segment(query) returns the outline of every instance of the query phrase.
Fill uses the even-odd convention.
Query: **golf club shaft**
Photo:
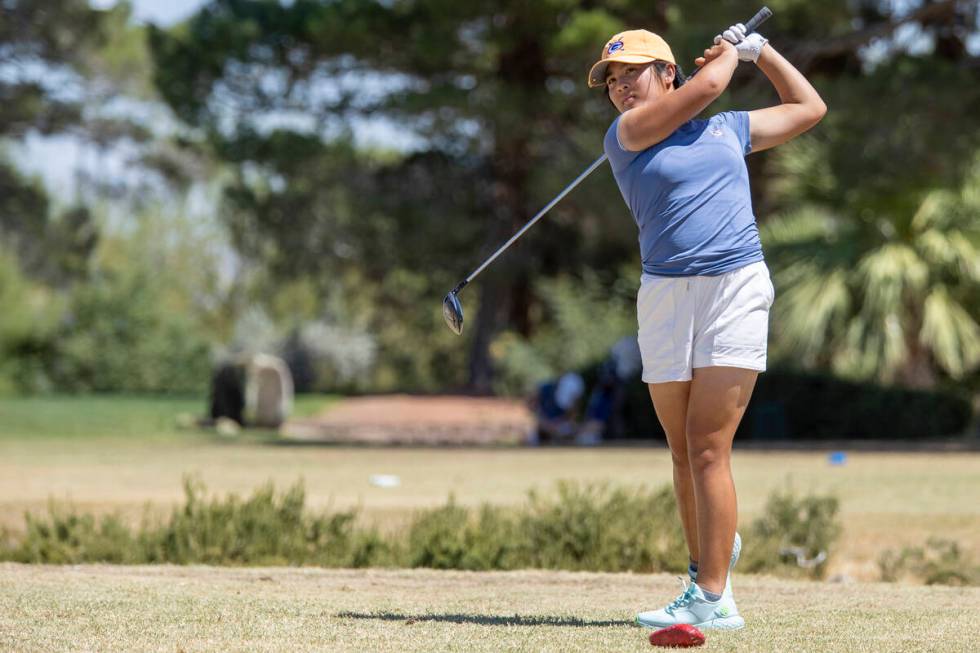
[[[456,290],[460,289],[473,279],[520,237],[566,195],[606,160],[607,156],[604,153],[542,209],[525,225],[462,282],[457,286]]]
[[[464,280],[459,283],[451,292],[457,293],[478,275],[518,239],[556,204],[606,160],[607,156],[604,153],[542,209],[525,225],[497,250]],[[772,13],[768,7],[762,7],[745,25],[746,33],[750,33],[756,30],[761,23],[771,17]],[[698,68],[691,74],[692,78],[701,68]]]

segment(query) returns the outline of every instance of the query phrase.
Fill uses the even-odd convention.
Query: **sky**
[[[11,148],[13,156],[19,167],[27,173],[39,175],[54,198],[71,203],[77,169],[96,166],[101,170],[107,170],[117,177],[125,176],[126,162],[121,152],[104,156],[97,161],[92,160],[92,153],[87,151],[74,137],[62,135],[46,138],[35,134],[27,137],[24,142]],[[161,26],[171,25],[192,15],[207,0],[130,0],[133,7],[134,21],[141,23],[152,22]],[[116,0],[90,0],[90,6],[101,9],[116,5]]]
[[[72,203],[79,169],[92,174],[108,175],[120,181],[133,176],[127,165],[124,148],[115,148],[107,152],[97,153],[70,134],[50,137],[30,134],[21,143],[13,145],[10,150],[19,168],[28,174],[40,176],[52,197],[65,203]],[[205,4],[208,0],[130,0],[133,10],[133,21],[137,23],[153,23],[162,27],[170,26],[187,18]],[[362,145],[381,144],[409,149],[416,143],[404,130],[382,120],[355,120],[351,125],[356,141]],[[89,0],[90,6],[101,9],[112,7],[119,0]]]
[[[171,25],[187,17],[204,4],[206,0],[130,0],[134,10],[134,19],[140,23],[151,22],[161,25]],[[98,8],[107,8],[116,4],[116,0],[90,0],[90,6]]]

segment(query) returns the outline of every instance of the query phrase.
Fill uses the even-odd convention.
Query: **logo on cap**
[[[609,45],[608,49],[608,53],[612,53],[619,50],[623,49],[624,45],[621,39]]]

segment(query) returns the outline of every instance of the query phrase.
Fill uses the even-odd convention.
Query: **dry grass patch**
[[[31,566],[0,564],[0,650],[252,651],[307,650],[356,651],[610,651],[649,650],[644,630],[631,625],[634,612],[664,603],[676,594],[677,581],[668,575],[605,574],[535,571],[470,573],[409,570],[236,569],[203,567]],[[980,589],[796,582],[758,576],[738,577],[735,591],[749,627],[736,633],[708,633],[707,651],[967,651],[980,649],[980,613],[970,607],[980,604]]]

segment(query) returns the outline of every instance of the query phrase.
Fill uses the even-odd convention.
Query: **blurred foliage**
[[[825,367],[851,378],[895,382],[914,387],[931,387],[943,376],[959,381],[980,366],[980,327],[976,321],[980,302],[980,158],[976,158],[959,187],[921,191],[918,205],[876,210],[862,205],[860,192],[849,192],[848,199],[804,201],[819,188],[839,187],[813,140],[804,138],[781,149],[778,162],[799,175],[785,176],[781,192],[796,199],[796,207],[771,219],[761,229],[777,289],[773,325],[777,354],[809,366]]]
[[[6,255],[0,266],[2,294],[17,313],[3,319],[0,340],[4,364],[0,371],[7,388],[22,391],[200,392],[205,389],[210,375],[212,331],[220,327],[221,293],[216,280],[215,262],[208,259],[208,245],[182,230],[186,225],[146,213],[130,234],[104,237],[85,265],[83,276],[62,290],[25,278],[15,257]]]
[[[215,0],[174,30],[150,30],[158,89],[179,117],[205,132],[210,147],[239,172],[225,199],[226,217],[241,251],[271,266],[277,279],[309,276],[326,285],[352,267],[364,273],[363,287],[383,289],[407,269],[422,279],[410,297],[416,313],[393,340],[379,333],[380,360],[401,357],[397,342],[405,341],[435,377],[398,367],[405,388],[455,384],[448,367],[427,363],[428,351],[449,336],[431,337],[421,316],[464,273],[526,220],[590,160],[612,115],[604,98],[585,89],[584,74],[608,35],[630,25],[665,33],[683,63],[728,21],[745,18],[746,6],[728,1],[694,5],[619,2],[602,6],[564,1],[453,4],[433,0],[381,4]],[[966,175],[980,136],[980,122],[971,110],[977,91],[975,57],[963,45],[977,27],[973,3],[776,2],[765,33],[820,89],[832,110],[812,139],[750,158],[757,208],[780,215],[779,237],[790,242],[813,235],[790,218],[819,212],[869,234],[827,243],[825,249],[855,271],[847,310],[861,319],[845,319],[841,335],[809,332],[812,346],[800,357],[806,366],[919,386],[962,376],[975,367],[976,295],[962,296],[972,272],[892,281],[894,268],[905,268],[902,250],[891,248],[917,228],[934,245],[951,230],[920,215],[930,196],[975,187]],[[469,329],[467,383],[473,389],[489,389],[496,362],[498,387],[513,389],[552,371],[560,333],[576,362],[597,354],[600,343],[552,300],[592,270],[607,272],[635,256],[635,230],[607,173],[586,182],[482,277],[477,305],[465,294]],[[742,67],[717,109],[772,104],[767,81],[750,67]],[[349,126],[355,120],[377,120],[379,142],[392,138],[383,125],[396,125],[414,144],[409,151],[354,143]],[[823,290],[835,288],[833,268],[788,263],[774,235],[766,240],[781,270],[790,269]],[[806,322],[796,317],[800,328],[773,329],[777,351],[790,358]],[[368,328],[381,330],[389,311],[378,309]],[[904,324],[892,325],[896,306],[909,313]],[[955,131],[922,129],[929,124],[957,124]],[[270,116],[295,116],[287,128]],[[332,80],[331,93],[317,93],[326,78]],[[780,293],[794,282],[782,271]]]
[[[108,273],[77,289],[71,296],[66,318],[54,346],[55,354],[48,363],[53,385],[64,390],[84,392],[96,391],[169,392],[200,392],[206,389],[210,371],[209,343],[199,328],[185,315],[172,309],[166,304],[164,288],[144,270],[129,274]]]
[[[22,275],[1,267],[12,300],[40,311],[36,333],[1,327],[0,388],[201,387],[202,353],[263,348],[287,357],[302,389],[521,392],[534,381],[597,361],[620,335],[634,331],[636,228],[608,171],[594,173],[462,293],[467,325],[462,340],[445,330],[439,310],[440,298],[594,159],[613,113],[603,94],[585,88],[585,74],[610,33],[640,26],[664,34],[685,69],[723,25],[746,18],[756,5],[719,0],[699,4],[549,0],[522,2],[210,0],[182,23],[168,27],[134,25],[129,2],[98,11],[82,0],[5,2],[0,34],[0,147],[38,135],[72,135],[93,159],[124,157],[129,176],[92,172],[51,198],[39,183],[0,162],[0,239]],[[817,87],[831,111],[810,135],[748,158],[755,205],[777,288],[772,335],[772,361],[858,380],[923,388],[980,386],[979,199],[980,102],[978,52],[966,46],[979,33],[977,2],[775,1],[763,32]],[[777,102],[770,83],[752,66],[739,66],[728,91],[708,111],[767,106]],[[110,341],[149,362],[174,346],[173,355],[195,364],[130,379],[96,360]]]
[[[820,372],[812,372],[789,366],[773,366],[757,380],[750,403],[736,433],[738,440],[810,440],[877,439],[895,441],[916,441],[957,437],[968,433],[974,413],[969,389],[955,387],[920,390],[851,381]],[[660,439],[664,437],[662,426],[651,409],[648,387],[636,378],[624,385],[620,413],[621,425],[620,438]],[[592,364],[577,369],[590,388],[598,377],[598,365]]]
[[[980,585],[980,568],[958,543],[952,540],[931,536],[923,546],[906,546],[899,549],[888,549],[879,556],[878,565],[882,580],[886,582],[906,581],[911,580],[927,584],[958,585]]]
[[[62,287],[84,279],[88,260],[98,243],[99,233],[90,210],[83,206],[76,206],[59,211],[51,207],[44,189],[37,181],[26,178],[8,163],[0,159],[0,240],[10,251],[16,252],[19,264],[26,274],[51,286]]]
[[[44,285],[31,280],[22,273],[18,259],[4,249],[0,248],[0,311],[0,392],[7,392],[18,389],[45,390],[50,384],[43,368],[44,355],[50,351],[63,310],[63,300],[53,293]]]
[[[351,511],[312,516],[306,509],[304,488],[300,482],[278,495],[270,483],[256,491],[245,501],[233,495],[223,499],[206,499],[203,483],[185,478],[185,504],[173,511],[168,521],[160,529],[144,528],[139,537],[147,562],[276,565],[303,563],[324,566],[358,567],[367,565],[386,550],[378,535],[372,532],[359,532],[353,523],[357,513]]]
[[[484,504],[474,519],[471,509],[457,505],[451,495],[446,505],[420,513],[411,523],[406,536],[407,556],[405,560],[407,566],[440,569],[486,570],[497,569],[514,569],[519,567],[520,559],[517,526],[512,514],[506,509]]]
[[[404,528],[385,534],[359,521],[357,511],[315,512],[307,508],[304,488],[300,481],[282,493],[267,483],[246,499],[233,495],[208,498],[202,482],[188,477],[184,483],[184,502],[161,520],[148,505],[138,529],[129,528],[116,514],[97,519],[69,505],[51,503],[47,515],[27,515],[26,533],[0,532],[0,559],[29,563],[79,564],[88,562],[247,565],[315,565],[327,567],[385,566],[477,570],[521,569],[532,568],[645,573],[686,570],[688,558],[672,489],[668,485],[657,490],[560,481],[551,492],[530,491],[526,505],[461,507],[451,495],[446,505],[416,512]],[[799,568],[785,564],[779,550],[789,542],[829,553],[840,529],[836,514],[837,502],[833,497],[797,496],[787,491],[773,494],[763,514],[752,526],[743,555],[751,555],[746,571],[799,576]],[[810,574],[822,574],[823,565]]]
[[[168,519],[158,520],[147,510],[139,529],[134,531],[116,515],[107,515],[98,520],[91,515],[78,513],[73,507],[51,503],[46,516],[26,515],[27,529],[22,539],[6,537],[8,547],[0,555],[8,560],[54,564],[76,564],[84,562],[255,565],[313,564],[328,567],[358,567],[382,563],[387,553],[386,545],[374,531],[354,527],[354,511],[320,515],[310,514],[305,505],[305,492],[301,482],[278,494],[271,484],[258,489],[246,500],[230,494],[227,498],[206,498],[204,485],[192,478],[185,478],[185,503],[172,511]]]
[[[497,389],[505,394],[523,394],[533,389],[538,383],[555,378],[568,371],[590,369],[606,358],[613,344],[623,337],[636,332],[635,298],[638,287],[638,277],[633,269],[622,268],[618,277],[613,282],[605,281],[593,272],[586,272],[581,279],[562,277],[540,280],[534,290],[541,299],[541,327],[530,337],[522,337],[518,332],[505,332],[495,340],[492,350],[498,372]]]
[[[832,550],[842,531],[838,515],[840,502],[836,497],[812,495],[799,497],[788,487],[772,493],[767,502],[762,516],[754,521],[744,540],[742,570],[749,573],[774,572],[784,575],[822,578],[825,574]]]
[[[922,390],[851,381],[825,373],[806,372],[792,367],[777,367],[760,376],[753,392],[754,397],[739,428],[737,436],[758,439],[787,439],[836,440],[854,438],[914,441],[929,438],[948,438],[966,434],[973,414],[969,391],[956,387]]]
[[[532,567],[600,571],[680,571],[687,563],[686,547],[672,488],[665,486],[656,491],[644,488],[631,489],[606,485],[584,485],[572,482],[558,482],[555,495],[548,496],[536,491],[529,492],[528,504],[521,521],[520,530],[526,540],[526,556]]]
[[[39,66],[50,66],[54,86],[68,78],[73,66],[102,45],[106,37],[104,13],[92,9],[86,0],[12,0],[3,3],[3,19],[0,23],[0,64],[6,72],[0,76],[0,137],[22,136],[33,129],[45,133],[57,133],[81,120],[80,104],[60,89],[52,89],[36,75]]]

